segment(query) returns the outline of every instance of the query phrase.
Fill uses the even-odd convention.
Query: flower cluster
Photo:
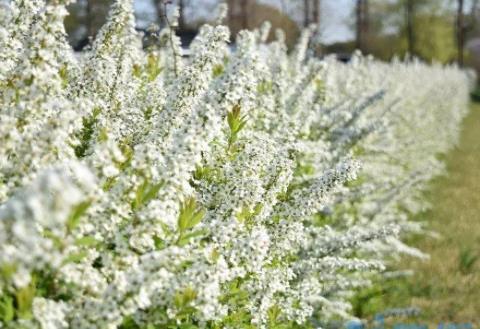
[[[84,329],[221,328],[310,328],[337,316],[349,318],[349,299],[357,288],[370,284],[392,259],[403,253],[421,257],[427,256],[401,242],[402,234],[426,229],[408,218],[426,206],[420,195],[429,180],[444,169],[437,156],[455,145],[460,124],[467,111],[470,76],[457,68],[425,64],[417,61],[384,63],[356,54],[349,64],[309,56],[308,46],[312,29],[304,30],[297,47],[289,53],[280,30],[275,41],[267,43],[268,23],[258,30],[238,33],[235,50],[228,46],[229,32],[219,18],[216,26],[205,25],[191,46],[191,56],[184,58],[171,26],[155,34],[151,45],[144,50],[135,26],[131,0],[115,0],[109,18],[89,50],[77,55],[67,44],[63,25],[66,0],[14,0],[0,12],[0,139],[0,328]]]

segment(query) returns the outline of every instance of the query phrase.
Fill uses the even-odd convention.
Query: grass
[[[394,320],[394,322],[408,322],[428,324],[429,328],[437,328],[439,323],[471,323],[475,329],[480,327],[480,104],[473,103],[469,116],[464,121],[460,145],[449,153],[445,158],[448,170],[447,174],[434,180],[426,197],[431,201],[433,208],[422,214],[420,219],[428,221],[430,229],[440,234],[441,238],[437,239],[430,237],[411,237],[410,244],[429,254],[431,260],[424,261],[408,258],[402,260],[397,269],[413,269],[415,274],[404,278],[385,282],[362,292],[354,302],[356,315],[372,319],[376,313],[395,308],[417,307],[422,311],[418,316]]]

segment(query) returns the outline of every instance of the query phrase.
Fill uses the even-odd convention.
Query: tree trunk
[[[362,23],[363,37],[364,47],[369,33],[369,9],[368,0],[363,0],[363,21]]]
[[[317,25],[318,26],[320,22],[320,10],[321,0],[313,0],[313,23]]]
[[[94,37],[95,31],[94,33],[92,6],[92,4],[90,0],[87,0],[86,3],[86,17],[87,33],[87,37]]]
[[[458,52],[457,56],[457,61],[460,67],[464,65],[464,49],[465,35],[464,16],[463,12],[464,4],[464,0],[457,0],[458,7],[457,8],[457,19],[456,23],[457,37],[457,52]]]
[[[157,23],[159,27],[163,27],[164,25],[164,8],[163,1],[161,0],[153,0],[154,4],[157,18]]]
[[[178,27],[180,31],[183,31],[185,28],[185,22],[184,9],[185,7],[184,0],[179,0],[178,2],[179,10],[179,14]]]
[[[248,11],[247,7],[248,5],[247,0],[240,0],[242,1],[241,6],[241,13],[242,25],[242,29],[247,29],[248,27]]]
[[[249,4],[249,0],[240,0],[240,14],[241,28],[244,29],[248,29],[249,27]]]
[[[414,24],[414,14],[415,16],[414,0],[407,0],[406,3],[406,30],[407,40],[408,50],[409,54],[413,56],[416,54],[415,49],[415,45]]]
[[[311,21],[310,20],[310,0],[304,0],[304,27],[308,27]]]
[[[361,43],[362,39],[361,30],[361,16],[362,16],[361,12],[362,8],[361,4],[362,2],[361,0],[357,0],[356,3],[356,47],[357,49],[361,49],[362,44]]]
[[[357,0],[356,3],[356,48],[364,52],[365,50],[365,44],[366,38],[368,31],[368,4],[367,0]]]

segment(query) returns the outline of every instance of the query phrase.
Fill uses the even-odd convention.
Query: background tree
[[[310,25],[311,12],[310,5],[311,1],[309,0],[304,0],[304,27],[308,27],[309,23]]]
[[[282,29],[285,33],[287,45],[292,48],[299,34],[299,28],[297,24],[293,19],[289,17],[286,6],[282,6],[285,12],[280,11],[278,8],[260,3],[254,0],[229,0],[228,3],[229,6],[227,23],[232,32],[233,38],[241,29],[252,29],[258,27],[266,21],[270,22],[272,26],[270,33],[270,39],[273,39],[275,29]]]
[[[356,3],[356,48],[365,53],[365,42],[367,37],[368,31],[368,15],[369,17],[368,8],[368,0],[357,0]]]
[[[411,55],[415,55],[415,41],[414,22],[416,3],[412,0],[406,0],[405,3],[405,13],[406,25],[405,23],[406,30],[408,53]]]
[[[70,43],[77,48],[82,48],[88,43],[88,39],[94,37],[102,25],[105,23],[112,0],[79,0],[68,7],[69,14],[65,20],[65,27],[68,34]]]
[[[313,11],[313,22],[318,25],[320,24],[320,18],[321,4],[321,0],[312,0],[313,4],[313,8],[312,13]]]
[[[478,4],[478,0],[472,0],[470,5],[471,5],[469,13],[465,13],[467,5],[466,0],[457,0],[457,9],[455,25],[456,30],[457,52],[457,61],[461,67],[465,62],[465,45],[467,36],[476,28]]]
[[[478,0],[356,0],[351,2],[352,7],[351,28],[354,35],[351,41],[342,42],[328,47],[321,43],[322,38],[316,38],[315,49],[318,56],[326,49],[334,52],[349,53],[358,48],[363,52],[387,60],[396,55],[403,56],[408,53],[428,61],[434,59],[444,62],[457,61],[461,64],[472,60],[464,50],[468,41],[480,33],[477,24]],[[187,31],[194,36],[197,27],[211,19],[211,13],[218,3],[226,1],[229,6],[227,23],[231,29],[233,37],[241,29],[256,27],[266,20],[272,22],[274,30],[279,27],[286,32],[288,45],[293,45],[300,27],[315,23],[319,26],[318,35],[329,24],[330,16],[334,17],[337,11],[346,8],[340,6],[336,0],[306,0],[300,1],[270,0],[268,5],[258,0],[171,0],[172,4],[169,9],[178,4],[180,13],[178,32],[183,35]],[[98,30],[105,20],[112,0],[79,0],[68,8],[70,13],[65,22],[71,43],[79,50],[88,43],[89,37],[94,37]],[[139,28],[144,29],[151,21],[163,26],[162,18],[164,13],[163,0],[135,0],[140,9],[137,13]],[[330,11],[326,16],[324,10]]]
[[[228,0],[228,10],[229,10],[228,14],[229,22],[232,22],[235,29],[235,34],[241,29],[246,29],[249,25],[249,19],[252,12],[252,7],[256,2],[253,0]]]
[[[308,27],[311,23],[319,25],[320,21],[321,1],[322,0],[304,0],[303,9],[303,16],[304,27]]]

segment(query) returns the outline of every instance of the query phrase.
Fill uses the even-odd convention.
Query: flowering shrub
[[[63,24],[66,0],[15,0],[1,12],[0,43],[0,285],[0,328],[307,328],[336,317],[349,317],[349,299],[356,288],[369,284],[391,259],[404,252],[424,258],[424,254],[401,243],[400,234],[425,229],[407,219],[426,206],[419,195],[428,180],[442,171],[442,163],[435,157],[455,144],[460,121],[467,111],[469,78],[455,67],[429,66],[417,61],[385,63],[356,55],[348,65],[307,56],[310,29],[305,31],[296,49],[288,54],[281,31],[275,41],[267,44],[268,24],[256,31],[239,33],[234,51],[228,47],[229,31],[224,25],[204,26],[191,46],[191,57],[183,57],[179,41],[170,28],[157,32],[155,44],[144,51],[135,29],[132,3],[128,0],[116,0],[107,22],[89,50],[77,57],[66,43]]]

